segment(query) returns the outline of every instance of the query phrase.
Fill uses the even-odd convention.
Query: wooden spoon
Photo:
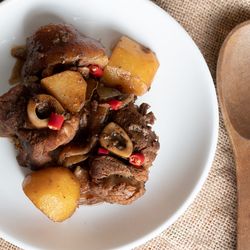
[[[217,86],[219,98],[226,127],[232,143],[235,157],[236,166],[238,201],[237,237],[237,250],[243,250],[250,249],[250,20],[235,27],[227,37],[220,51],[217,68]]]

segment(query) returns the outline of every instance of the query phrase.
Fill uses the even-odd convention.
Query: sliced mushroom
[[[120,108],[120,109],[126,106],[130,103],[135,101],[135,95],[133,94],[129,94],[127,95],[123,95],[122,99],[121,97],[122,104]]]
[[[77,67],[77,71],[81,73],[83,77],[87,78],[88,76],[89,78],[89,68],[87,67]]]
[[[53,97],[49,95],[44,94],[40,94],[33,97],[29,100],[27,107],[27,111],[28,117],[31,123],[37,128],[46,128],[48,124],[48,119],[51,112],[55,112],[61,115],[64,111],[64,109],[60,103]]]
[[[113,122],[111,122],[104,128],[100,136],[100,144],[105,148],[111,152],[121,157],[126,158],[130,156],[132,154],[133,150],[133,145],[128,135],[127,134],[120,126]]]
[[[69,167],[75,164],[85,161],[88,157],[88,155],[77,155],[69,157],[64,160],[63,165],[65,167]]]
[[[98,81],[94,79],[90,78],[88,79],[86,79],[87,84],[86,97],[86,101],[88,100],[92,100],[91,99],[95,91],[98,87]]]
[[[81,162],[87,159],[88,157],[87,155],[97,142],[97,138],[93,136],[87,144],[83,146],[72,145],[68,145],[63,149],[59,155],[58,162],[59,164],[63,164],[65,166],[70,166],[69,164],[73,165],[74,164]]]
[[[89,120],[88,130],[89,130],[92,135],[95,135],[100,133],[108,116],[109,112],[109,107],[111,107],[107,104],[99,104],[95,101],[94,101],[90,104],[92,104],[91,111],[91,116]]]
[[[59,155],[58,162],[59,164],[63,164],[67,158],[74,157],[74,156],[83,155],[88,153],[86,149],[83,147],[72,145],[67,145],[61,152]]]
[[[114,88],[106,87],[103,85],[99,85],[97,89],[97,93],[101,101],[105,101],[111,98],[113,98],[121,95],[122,93],[118,90]]]

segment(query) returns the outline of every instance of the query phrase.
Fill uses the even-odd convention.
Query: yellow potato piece
[[[80,111],[84,104],[86,95],[87,83],[79,72],[71,71],[66,71],[41,79],[42,86],[61,103],[63,107],[71,112],[75,113]]]
[[[106,86],[115,87],[125,93],[133,94],[138,95],[143,95],[150,87],[156,72],[159,66],[159,63],[155,54],[149,49],[125,36],[122,36],[113,51],[110,59],[108,64],[104,70],[104,74],[102,79]]]
[[[56,222],[60,222],[70,217],[74,212],[77,207],[78,201],[80,197],[80,184],[78,180],[75,176],[69,169],[61,167],[51,167],[33,172],[26,177],[23,183],[23,191],[38,209],[39,209],[52,220]]]

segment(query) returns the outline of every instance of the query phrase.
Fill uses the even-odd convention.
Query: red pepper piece
[[[132,154],[129,158],[129,163],[137,167],[139,167],[144,164],[145,159],[144,155],[141,153],[136,153]]]
[[[101,68],[97,65],[90,65],[89,68],[90,71],[88,72],[94,77],[99,78],[103,76],[103,72],[102,68]]]
[[[53,130],[60,130],[63,124],[64,120],[64,116],[59,114],[54,113],[52,112],[49,119],[48,123],[48,127]]]
[[[110,105],[110,109],[113,110],[117,110],[121,107],[122,103],[121,101],[115,99],[111,99],[113,100],[109,100],[107,103]]]
[[[101,148],[98,148],[98,154],[101,155],[108,155],[109,153],[109,151],[107,149],[103,148],[99,147]]]

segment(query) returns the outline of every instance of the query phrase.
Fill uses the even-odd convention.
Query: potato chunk
[[[159,66],[159,63],[154,52],[140,44],[128,38],[129,37],[122,36],[113,51],[110,59],[108,64],[104,70],[104,74],[102,79],[106,86],[115,87],[125,93],[139,95],[143,95],[149,88],[153,80],[155,74]]]
[[[76,113],[74,112],[79,112],[82,107],[83,107],[85,100],[87,84],[79,72],[71,71],[65,71],[60,73],[59,73],[42,79],[41,82],[42,86],[61,103],[63,107],[71,112]]]
[[[69,169],[61,167],[51,167],[34,172],[28,175],[25,179],[23,183],[23,188],[24,192],[37,208],[39,209],[52,220],[56,222],[60,222],[70,217],[74,212],[77,206],[80,195],[80,185],[78,180],[75,176]]]

